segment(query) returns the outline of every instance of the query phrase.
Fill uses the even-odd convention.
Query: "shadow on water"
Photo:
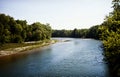
[[[0,66],[3,65],[4,65],[18,61],[26,58],[30,57],[30,55],[36,55],[41,53],[42,52],[39,52],[43,50],[41,48],[37,48],[37,49],[27,51],[18,53],[19,54],[15,54],[3,56],[0,57]]]

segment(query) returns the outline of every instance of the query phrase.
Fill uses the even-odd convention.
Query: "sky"
[[[52,28],[55,29],[72,29],[76,28],[80,29],[85,28],[90,28],[92,26],[101,24],[104,20],[105,16],[109,14],[112,10],[111,5],[112,0],[0,0],[0,13],[5,13],[3,14],[9,15],[15,18],[15,19],[26,20],[27,20],[28,24],[31,24],[35,22],[39,22],[44,23],[44,24],[49,23]]]

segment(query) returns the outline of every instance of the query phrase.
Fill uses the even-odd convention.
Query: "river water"
[[[68,40],[65,42],[59,42],[55,44],[44,47],[40,49],[35,50],[35,52],[32,52],[28,54],[24,54],[15,56],[11,56],[1,59],[0,60],[0,77],[109,77],[109,74],[107,65],[103,60],[104,56],[102,55],[103,51],[100,46],[102,45],[101,41],[96,40],[92,39],[83,39],[65,38],[55,38],[53,39],[62,40]]]

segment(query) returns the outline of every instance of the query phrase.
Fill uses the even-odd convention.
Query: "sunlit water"
[[[103,60],[103,54],[102,56],[103,51],[100,46],[103,44],[100,41],[91,39],[82,39],[64,38],[57,38],[55,39],[64,40],[71,40],[69,41],[63,42],[59,42],[55,44],[51,45],[48,46],[41,49],[38,49],[34,52],[28,53],[30,54],[25,54],[14,56],[10,56],[3,59],[0,59],[0,77],[109,77],[108,70],[107,66]]]

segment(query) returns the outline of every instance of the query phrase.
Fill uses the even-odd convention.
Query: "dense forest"
[[[0,42],[1,44],[8,43],[21,43],[27,41],[37,41],[46,39],[50,39],[52,31],[50,26],[48,25],[50,24],[41,24],[40,22],[36,22],[30,25],[28,25],[26,20],[15,20],[14,18],[4,14],[0,14]]]
[[[102,40],[104,48],[105,61],[106,60],[108,62],[110,69],[111,74],[115,77],[120,77],[120,60],[119,62],[120,58],[120,0],[113,0],[112,3],[113,12],[109,13],[108,17],[107,15],[105,19],[105,20],[101,25],[97,25],[92,27],[88,29],[82,29],[66,30],[53,30],[52,35],[54,37],[67,37],[82,38],[90,38]]]
[[[99,36],[101,33],[99,29],[99,25],[95,25],[97,26],[93,26],[89,29],[76,29],[76,28],[73,30],[64,30],[66,29],[60,30],[53,30],[52,33],[52,37],[67,37],[80,38],[90,38],[99,39]]]

